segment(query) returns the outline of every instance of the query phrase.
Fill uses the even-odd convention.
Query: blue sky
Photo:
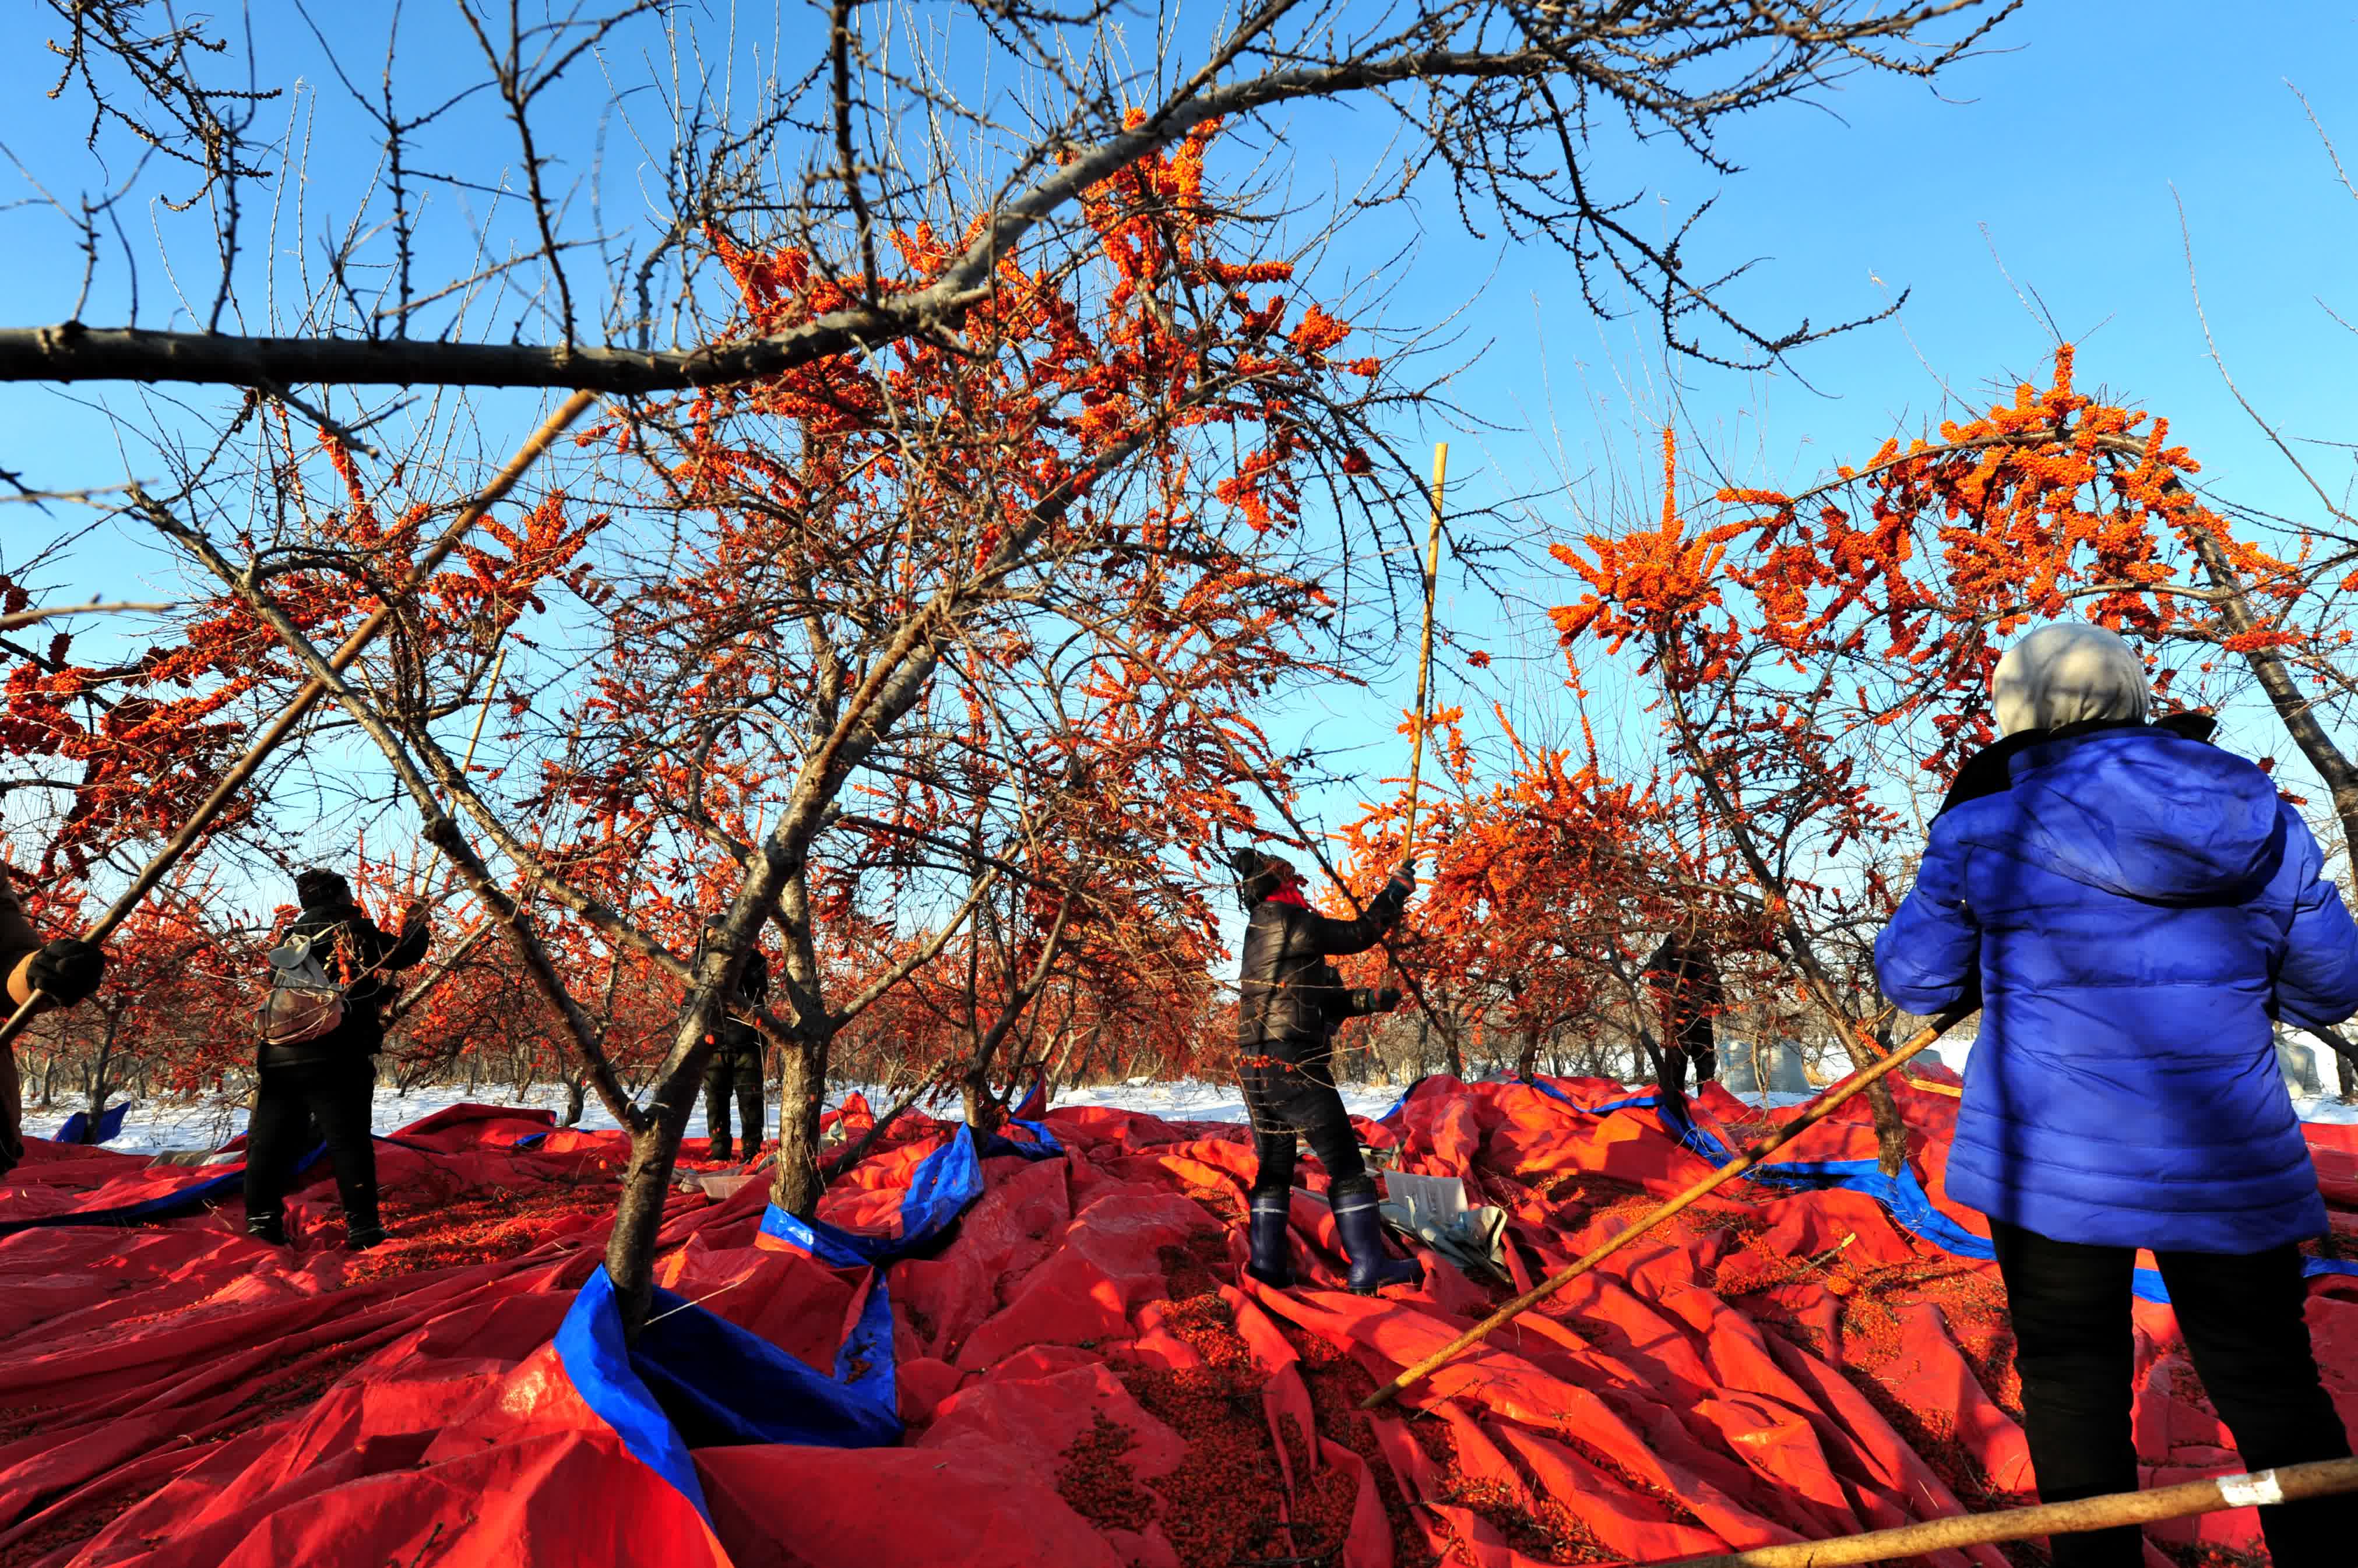
[[[2358,167],[2358,92],[2339,63],[2358,45],[2358,18],[2329,7],[2298,6],[2308,26],[2245,27],[2217,5],[2034,4],[1934,91],[1915,83],[1859,79],[1820,111],[1790,106],[1732,127],[1723,145],[1747,172],[1722,181],[1669,165],[1671,202],[1718,195],[1695,243],[1726,261],[1763,258],[1740,292],[1758,323],[1779,328],[1803,313],[1821,323],[1872,311],[1909,291],[1898,319],[1801,350],[1790,373],[1749,375],[1664,362],[1642,320],[1599,323],[1585,310],[1563,258],[1540,248],[1479,244],[1435,221],[1396,308],[1454,304],[1452,280],[1488,277],[1463,328],[1483,351],[1451,392],[1500,432],[1426,431],[1452,440],[1452,476],[1468,505],[1543,491],[1566,470],[1608,467],[1646,486],[1655,482],[1654,434],[1675,390],[1681,416],[1744,457],[1748,481],[1800,483],[1942,416],[1950,393],[1968,404],[2046,371],[2053,342],[2045,314],[2078,349],[2078,381],[2169,414],[2215,483],[2239,503],[2313,517],[2319,505],[2231,397],[2208,355],[2189,286],[2190,239],[2217,347],[2244,394],[2288,436],[2351,440],[2358,341],[2324,313],[2319,298],[2358,321],[2358,283],[2346,261],[2358,236],[2358,200],[2342,185],[2293,86]],[[1462,592],[1444,572],[1444,618],[1467,633],[1499,619],[1487,596]],[[1562,501],[1526,507],[1531,537],[1578,533],[1576,508]],[[2348,453],[2310,446],[2304,458],[2329,484],[2348,480]],[[1558,576],[1541,570],[1527,585],[1542,604],[1571,597]],[[1337,699],[1328,733],[1372,730]],[[1444,697],[1479,698],[1444,668]],[[1403,670],[1392,705],[1405,706],[1412,670]]]
[[[2319,297],[2358,321],[2358,285],[2347,265],[2358,217],[2288,81],[2358,157],[2358,91],[2347,74],[2358,19],[2331,7],[2289,6],[2267,27],[2241,25],[2218,5],[2038,0],[1938,86],[1859,77],[1815,107],[1789,105],[1727,127],[1722,148],[1747,170],[1725,180],[1653,150],[1602,148],[1595,178],[1663,197],[1671,213],[1707,195],[1718,203],[1690,245],[1705,261],[1760,260],[1734,296],[1762,326],[1858,316],[1910,291],[1901,318],[1800,351],[1790,373],[1744,374],[1664,362],[1643,320],[1599,322],[1587,312],[1560,253],[1466,236],[1438,188],[1419,190],[1425,232],[1388,276],[1387,321],[1402,330],[1446,322],[1464,366],[1447,390],[1474,419],[1401,428],[1405,444],[1452,441],[1453,492],[1465,509],[1531,496],[1491,532],[1533,544],[1581,530],[1563,481],[1599,469],[1651,483],[1653,429],[1672,404],[1761,482],[1801,481],[1942,414],[1945,388],[1974,404],[1995,384],[2042,373],[2053,341],[2028,292],[2080,347],[2080,378],[2169,413],[2217,481],[2240,502],[2298,514],[2316,505],[2234,404],[2207,357],[2188,287],[2180,201],[2219,348],[2247,395],[2295,436],[2348,438],[2358,342],[2322,311]],[[40,485],[105,483],[124,474],[103,405],[129,389],[0,388],[0,463]],[[1377,688],[1306,693],[1274,719],[1357,770],[1397,773],[1405,762],[1389,731],[1412,682],[1413,638]],[[1520,680],[1526,708],[1559,707],[1554,660],[1506,605],[1444,572],[1444,621],[1469,643],[1531,656],[1471,687],[1457,664],[1445,664],[1438,697],[1470,706]],[[57,320],[70,305],[80,260],[38,214],[0,216],[13,236],[6,325]],[[1316,110],[1290,125],[1291,178],[1303,198],[1350,180],[1386,128],[1367,111]],[[76,114],[49,101],[40,50],[0,51],[0,140],[28,163],[81,134]],[[103,541],[78,551],[59,590],[69,595],[140,595],[154,557]],[[1406,229],[1388,218],[1379,232],[1349,235],[1327,265],[1359,271],[1401,243]],[[264,54],[304,47],[275,4],[256,4]],[[1524,606],[1566,596],[1552,570],[1535,569],[1514,585]],[[497,427],[530,417],[521,399],[492,406],[486,445],[512,445]],[[1312,812],[1331,824],[1368,792],[1324,791]],[[0,563],[22,553],[7,534],[46,526],[0,513]],[[104,289],[86,317],[117,320],[125,302]],[[2324,474],[2346,474],[2347,454],[2312,448]],[[439,41],[449,17],[421,7],[411,13]],[[329,92],[319,134],[334,135],[341,111]]]

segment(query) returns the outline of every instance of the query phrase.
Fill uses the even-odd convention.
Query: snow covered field
[[[109,1149],[137,1153],[217,1147],[244,1130],[246,1116],[243,1102],[204,1101],[135,1105]],[[1145,1083],[1073,1090],[1059,1096],[1055,1103],[1067,1106],[1109,1106],[1183,1120],[1244,1122],[1248,1115],[1235,1086],[1184,1081],[1174,1083]],[[373,1127],[386,1133],[445,1108],[470,1100],[503,1105],[515,1102],[507,1087],[485,1084],[471,1096],[463,1086],[425,1086],[405,1096],[381,1086],[375,1095]],[[1354,1114],[1379,1117],[1400,1098],[1400,1088],[1352,1084],[1342,1088],[1347,1106]],[[62,1107],[57,1111],[27,1115],[27,1130],[34,1136],[51,1137],[71,1112]],[[566,1097],[561,1086],[546,1084],[522,1103],[562,1114]],[[618,1124],[593,1098],[579,1125],[585,1130],[612,1130]],[[700,1097],[686,1136],[702,1139],[707,1130]],[[880,1111],[892,1101],[872,1087],[865,1092]],[[933,1109],[953,1115],[954,1097]],[[835,1104],[848,1090],[837,1090],[828,1103]]]
[[[138,1153],[218,1147],[244,1130],[243,1104],[208,1100],[135,1105],[111,1150]],[[1187,1080],[1165,1083],[1138,1082],[1062,1092],[1055,1100],[1059,1106],[1101,1106],[1143,1112],[1175,1120],[1243,1122],[1248,1119],[1242,1099],[1234,1085]],[[486,1084],[471,1097],[462,1086],[427,1086],[404,1096],[382,1086],[375,1094],[374,1130],[385,1133],[470,1098],[485,1103],[510,1104],[513,1097],[503,1087]],[[1346,1107],[1354,1114],[1375,1119],[1390,1108],[1402,1092],[1398,1086],[1340,1085]],[[2345,1106],[2331,1095],[2295,1098],[2296,1110],[2306,1120],[2358,1125],[2358,1107]],[[27,1130],[34,1136],[52,1137],[70,1110],[62,1110],[27,1115]],[[523,1103],[563,1114],[563,1087],[552,1084],[539,1087]],[[580,1125],[587,1130],[612,1130],[617,1125],[593,1098]],[[1755,1103],[1772,1107],[1802,1103],[1809,1096],[1770,1094],[1747,1098]],[[707,1131],[700,1098],[687,1131],[689,1138],[703,1138]],[[1944,1042],[1947,1063],[1961,1069],[1965,1053]],[[881,1110],[892,1101],[871,1088],[870,1101]],[[930,1108],[951,1115],[955,1098]],[[2322,1070],[2331,1083],[2331,1061]]]

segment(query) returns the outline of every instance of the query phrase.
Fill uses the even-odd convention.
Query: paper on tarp
[[[1484,1271],[1501,1279],[1509,1278],[1504,1265],[1503,1248],[1507,1217],[1502,1209],[1468,1206],[1462,1179],[1388,1171],[1383,1177],[1387,1195],[1379,1209],[1386,1221],[1470,1272]]]

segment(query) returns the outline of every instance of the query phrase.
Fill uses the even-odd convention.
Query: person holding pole
[[[2029,1446],[2040,1498],[2051,1504],[2136,1489],[2139,1476],[2132,1433],[2132,1275],[2138,1249],[2152,1249],[2199,1374],[2250,1470],[2349,1456],[2352,1447],[2311,1356],[2300,1242],[2329,1229],[2317,1176],[2273,1053],[2271,1022],[2326,1027],[2358,1011],[2358,935],[2309,828],[2264,772],[2174,724],[2150,722],[2144,662],[2118,635],[2090,624],[2052,624],[2023,637],[1997,665],[1993,691],[2005,753],[1935,817],[1915,884],[1875,945],[1883,993],[1917,1014],[1983,1005],[1945,1176],[1950,1196],[1987,1215],[2013,1319]],[[2358,1504],[2334,1496],[2259,1509],[2277,1568],[2347,1564],[2358,1548]],[[2052,1538],[2056,1568],[2138,1568],[2146,1557],[2133,1526]]]
[[[1334,919],[1308,908],[1295,868],[1282,858],[1247,848],[1230,859],[1249,916],[1240,969],[1238,1047],[1242,1091],[1254,1130],[1258,1167],[1250,1196],[1250,1275],[1281,1290],[1293,1284],[1288,1226],[1297,1135],[1307,1140],[1329,1176],[1329,1196],[1349,1265],[1348,1288],[1363,1295],[1422,1279],[1419,1262],[1390,1259],[1384,1245],[1376,1179],[1366,1170],[1357,1138],[1331,1074],[1334,1029],[1341,1020],[1336,972],[1325,960],[1373,947],[1398,921],[1415,883],[1412,864],[1404,862],[1355,920]]]
[[[70,1006],[88,998],[98,989],[106,965],[103,952],[94,945],[72,937],[44,942],[27,917],[23,903],[7,880],[9,873],[0,873],[0,968],[11,1008],[23,1006],[39,994],[51,1006]],[[11,1044],[0,1064],[0,1173],[14,1167],[23,1156],[21,1085]]]
[[[285,1244],[284,1198],[290,1170],[306,1151],[308,1128],[315,1124],[331,1159],[350,1249],[363,1250],[383,1243],[372,1127],[376,1054],[384,1044],[380,1008],[393,989],[389,977],[422,960],[433,935],[423,907],[412,906],[397,937],[387,937],[357,904],[346,878],[332,871],[313,869],[295,879],[301,911],[287,934],[287,953],[299,946],[315,959],[332,991],[333,1010],[323,1030],[264,1040],[260,1049],[257,1097],[248,1130],[245,1199],[247,1234],[271,1244]]]

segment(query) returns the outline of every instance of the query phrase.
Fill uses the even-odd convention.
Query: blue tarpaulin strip
[[[897,1373],[893,1343],[893,1325],[884,1267],[873,1270],[860,1317],[838,1352],[835,1368],[836,1383],[855,1391],[882,1411],[897,1413]]]
[[[709,1513],[687,1444],[634,1368],[637,1358],[625,1345],[612,1282],[601,1264],[584,1284],[555,1336],[555,1346],[569,1380],[591,1410],[620,1435],[627,1450],[688,1499],[709,1523]]]
[[[1898,1225],[1930,1244],[1953,1255],[1984,1261],[1995,1260],[1993,1244],[1956,1222],[1934,1205],[1912,1170],[1903,1170],[1898,1176],[1886,1176],[1876,1160],[1834,1162],[1772,1162],[1753,1169],[1747,1178],[1766,1184],[1787,1184],[1818,1190],[1838,1189],[1860,1192],[1876,1199]],[[1665,1128],[1682,1145],[1718,1166],[1737,1157],[1717,1137],[1651,1094],[1594,1107],[1583,1107],[1552,1085],[1532,1078],[1530,1086],[1585,1114],[1602,1115],[1614,1110],[1653,1108]],[[2143,1299],[2166,1305],[2169,1299],[2158,1270],[2140,1268],[2133,1275],[2133,1293]],[[2303,1260],[2305,1276],[2358,1275],[2358,1262],[2310,1258]]]
[[[32,1228],[74,1226],[128,1226],[180,1217],[242,1195],[246,1170],[242,1167],[156,1197],[115,1207],[62,1213],[0,1223],[0,1237]],[[327,1154],[324,1142],[297,1162],[291,1173],[300,1174]]]
[[[70,1116],[60,1127],[52,1141],[59,1143],[75,1144],[103,1144],[119,1135],[132,1102],[125,1100],[108,1107],[100,1116],[98,1136],[94,1139],[84,1138],[90,1120],[86,1111],[78,1111]]]
[[[983,1141],[982,1154],[986,1157],[1011,1154],[1033,1161],[1061,1157],[1065,1151],[1044,1121],[1011,1119],[1007,1125],[1022,1129],[1031,1133],[1033,1141],[1028,1142],[1009,1138],[999,1132],[989,1134]]]
[[[1389,1122],[1401,1114],[1420,1086],[1426,1081],[1428,1075],[1413,1079],[1395,1103],[1380,1116],[1373,1119],[1380,1123]]]
[[[890,1303],[880,1293],[881,1270],[871,1282],[870,1299],[837,1364],[849,1378],[824,1375],[776,1346],[671,1292],[656,1289],[648,1324],[630,1353],[630,1366],[687,1450],[744,1444],[781,1444],[836,1447],[883,1447],[899,1442],[903,1429],[892,1403]],[[882,1344],[877,1344],[875,1316],[882,1316]]]
[[[1654,1094],[1639,1095],[1591,1107],[1581,1105],[1558,1087],[1543,1080],[1535,1078],[1520,1081],[1585,1115],[1601,1116],[1622,1109],[1656,1109],[1664,1126],[1683,1147],[1715,1164],[1725,1164],[1736,1156],[1715,1136]]]
[[[822,1262],[839,1267],[888,1263],[928,1247],[983,1191],[982,1174],[975,1140],[969,1129],[960,1127],[950,1139],[918,1165],[903,1201],[901,1234],[893,1238],[863,1235],[817,1221],[804,1221],[772,1205],[764,1212],[762,1233],[782,1239]]]
[[[1026,1123],[1044,1116],[1047,1107],[1044,1076],[1039,1076],[1022,1103],[1011,1111],[1011,1117]]]

